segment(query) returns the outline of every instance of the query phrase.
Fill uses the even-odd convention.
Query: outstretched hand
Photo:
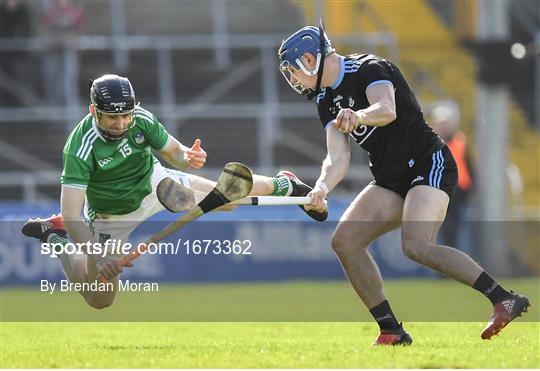
[[[187,163],[191,168],[195,169],[199,169],[203,167],[206,162],[207,154],[201,147],[201,140],[197,138],[194,143],[190,149],[185,151],[184,158]]]

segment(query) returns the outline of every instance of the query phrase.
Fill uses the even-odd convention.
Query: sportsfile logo
[[[252,255],[252,240],[213,240],[209,239],[199,240],[179,239],[174,243],[170,242],[140,243],[135,246],[132,243],[114,239],[111,239],[104,242],[93,242],[77,243],[52,240],[41,244],[41,254],[54,258],[61,254],[72,255],[92,255],[104,257],[110,255],[126,255],[135,250],[140,254],[157,255],[176,255],[180,254],[191,255]]]
[[[181,249],[182,245],[180,241],[176,244],[166,242],[150,243],[148,244],[140,243],[135,246],[129,242],[124,242],[120,240],[111,239],[102,243],[96,242],[75,243],[71,242],[66,243],[60,242],[49,242],[41,244],[41,254],[54,258],[61,254],[74,255],[81,255],[85,254],[104,257],[110,255],[128,255],[133,249],[137,249],[140,254],[159,255],[177,255]]]
[[[41,244],[41,254],[50,256],[52,258],[56,257],[61,254],[74,255],[82,255],[84,254],[100,256],[104,257],[108,255],[126,255],[131,251],[132,245],[129,243],[124,243],[120,240],[111,239],[103,243],[93,243],[89,241],[85,243],[61,242],[53,242],[53,241]]]

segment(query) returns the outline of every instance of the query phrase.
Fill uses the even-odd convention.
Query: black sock
[[[400,325],[394,315],[387,300],[386,300],[381,303],[377,305],[369,310],[372,315],[375,319],[379,326],[381,330],[386,329],[396,329],[400,327]]]
[[[494,305],[499,303],[509,296],[511,294],[505,290],[489,275],[485,271],[481,273],[481,274],[476,281],[473,286],[473,288],[480,292],[488,298],[492,303]]]

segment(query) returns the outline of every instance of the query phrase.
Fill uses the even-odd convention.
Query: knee
[[[338,256],[349,253],[359,248],[362,244],[360,240],[356,234],[346,228],[338,228],[332,236],[331,240],[331,244],[333,249]]]
[[[331,238],[331,244],[333,249],[338,256],[346,252],[350,243],[350,242],[344,233],[338,229],[333,234]]]
[[[112,305],[114,301],[114,296],[112,297],[104,297],[88,296],[86,297],[85,298],[85,302],[86,300],[87,304],[96,309],[103,309],[108,307]]]
[[[429,249],[429,242],[419,238],[409,235],[404,234],[402,237],[402,249],[404,254],[410,259],[415,261],[420,262],[424,261],[427,257]]]

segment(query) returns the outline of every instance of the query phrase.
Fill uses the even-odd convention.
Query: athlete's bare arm
[[[189,169],[187,168],[199,169],[203,167],[206,161],[207,154],[200,146],[200,140],[196,140],[192,147],[190,148],[184,145],[171,135],[170,134],[168,143],[159,153],[167,162],[176,168],[182,170]]]
[[[348,137],[340,132],[334,125],[330,125],[327,130],[327,155],[322,164],[321,173],[312,192],[310,194],[312,198],[312,203],[305,208],[308,209],[314,209],[318,211],[322,211],[326,208],[324,201],[328,192],[335,188],[346,175],[348,171],[350,163],[350,143]]]
[[[88,228],[81,218],[81,214],[84,204],[86,190],[79,188],[67,186],[63,185],[61,189],[61,211],[64,224],[66,230],[74,243],[85,243],[89,242],[93,244],[97,242],[93,237]],[[104,275],[106,278],[111,279],[122,272],[122,267],[119,263],[118,259],[109,257],[104,257],[97,255],[89,255],[87,256],[95,262],[97,269],[97,273]],[[96,277],[88,277],[93,280]]]
[[[366,95],[370,104],[369,107],[355,111],[349,108],[343,109],[338,113],[335,124],[336,128],[342,132],[347,134],[351,132],[361,125],[374,126],[384,126],[392,122],[396,119],[395,95],[394,88],[391,84],[384,83],[369,87],[366,91]]]

